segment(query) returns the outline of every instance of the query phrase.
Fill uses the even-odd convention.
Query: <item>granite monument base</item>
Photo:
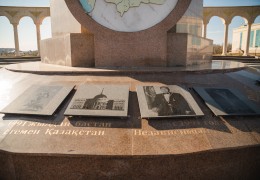
[[[70,180],[81,179],[149,179],[231,179],[260,179],[258,167],[260,166],[259,147],[252,147],[250,148],[242,148],[230,150],[214,151],[183,155],[176,156],[172,155],[152,156],[81,156],[48,155],[18,154],[12,154],[0,152],[0,161],[1,165],[0,174],[0,179],[66,179]]]
[[[34,64],[34,72],[28,73],[24,69],[16,72],[0,69],[0,83],[1,87],[0,108],[4,107],[18,96],[32,84],[45,84],[62,83],[76,85],[76,89],[83,84],[93,83],[102,84],[130,85],[128,118],[64,116],[64,113],[74,94],[69,95],[57,110],[54,115],[49,117],[21,115],[0,115],[0,179],[93,179],[102,178],[106,179],[113,178],[145,179],[149,178],[156,179],[186,179],[190,178],[199,179],[234,179],[238,178],[247,179],[259,179],[260,151],[260,135],[259,131],[260,125],[259,116],[248,116],[216,117],[192,88],[193,86],[237,88],[252,101],[259,105],[259,88],[253,79],[259,78],[244,69],[238,68],[233,70],[203,71],[159,71],[142,71],[142,73],[126,72],[120,71],[116,74],[110,71],[93,73],[71,71],[71,67],[67,67],[68,73],[64,72],[65,66],[55,66],[56,70],[60,68],[61,72],[45,71]],[[186,87],[205,115],[201,117],[156,119],[141,118],[140,110],[138,106],[136,87],[144,85],[171,85],[178,84]],[[22,64],[16,66],[20,68],[27,66]],[[14,65],[10,65],[9,69],[13,69]]]

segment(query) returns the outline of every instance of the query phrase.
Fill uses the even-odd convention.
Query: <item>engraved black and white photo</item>
[[[248,98],[245,94],[240,92],[239,90],[231,88],[220,88],[198,87],[194,87],[195,91],[200,95],[205,102],[206,104],[216,116],[245,115],[256,115],[260,113],[260,109],[258,105],[254,103],[250,100]]]
[[[61,86],[42,86],[38,88],[30,95],[27,100],[22,106],[20,110],[23,111],[39,111],[43,109],[52,99],[62,88]]]
[[[185,116],[190,116],[203,115],[196,103],[189,92],[182,88],[182,87],[174,85],[170,85],[172,86],[141,86],[137,88],[138,97],[139,103],[141,110],[142,117],[160,117]]]
[[[23,92],[7,106],[2,110],[0,111],[4,113],[16,114],[20,114],[41,115],[52,115],[58,107],[75,86],[73,85],[64,84],[50,85],[38,85],[36,84],[31,86]]]
[[[65,112],[66,115],[77,116],[82,116],[112,116],[127,117],[128,107],[129,85],[112,85],[86,84],[84,85],[80,85],[77,90],[74,96]]]
[[[245,114],[243,113],[247,114],[256,113],[250,108],[234,94],[228,89],[224,89],[210,88],[204,90],[209,94],[210,97],[214,99],[214,100],[226,113],[231,114],[239,114],[237,113]]]
[[[158,114],[158,116],[182,115],[193,115],[195,114],[193,110],[188,103],[180,93],[171,92],[168,86],[161,86],[160,88],[160,92],[156,94],[154,87],[152,86],[144,86],[143,88],[149,109]]]
[[[97,110],[111,110],[120,111],[124,111],[125,107],[125,100],[121,99],[109,99],[104,93],[105,89],[103,88],[101,93],[90,99],[82,98],[76,99],[74,100],[72,105],[71,105],[70,109],[80,109]]]

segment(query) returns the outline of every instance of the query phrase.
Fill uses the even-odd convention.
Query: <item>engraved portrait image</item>
[[[78,89],[76,93],[68,107],[65,113],[67,115],[79,115],[100,116],[127,116],[129,87],[130,86],[118,85],[81,85]]]
[[[12,114],[21,114],[42,115],[52,115],[58,107],[75,86],[69,85],[32,85],[31,87],[26,90],[19,96],[6,107],[2,110],[0,111],[7,114],[9,113]]]
[[[191,116],[203,115],[203,114],[198,106],[188,91],[179,86],[173,86],[175,85],[171,86],[146,86],[138,87],[137,89],[139,105],[140,105],[142,117],[158,117]]]
[[[247,97],[246,97],[238,91],[234,89],[222,88],[205,88],[197,87],[195,88],[194,88],[199,95],[203,98],[207,105],[212,111],[215,115],[255,115],[260,113],[260,107],[256,107],[258,106],[249,101]]]

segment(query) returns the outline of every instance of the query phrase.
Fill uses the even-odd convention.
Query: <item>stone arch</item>
[[[20,49],[19,46],[19,40],[17,27],[20,21],[23,17],[27,17],[27,16],[31,18],[36,27],[37,31],[38,49],[41,49],[39,48],[40,44],[40,34],[39,27],[41,23],[44,18],[50,16],[50,8],[48,7],[20,7],[6,6],[2,6],[0,9],[0,16],[4,16],[8,18],[9,22],[13,25],[14,33],[14,37],[16,53],[16,56],[19,56]]]
[[[242,42],[241,37],[242,39],[245,35],[246,34],[237,33],[237,30],[238,32],[240,28],[244,26],[245,28],[248,24],[248,19],[239,15],[237,15],[232,18],[229,29],[230,29],[228,36],[230,40],[228,43],[228,46],[230,42],[232,44],[231,49],[232,47],[231,52],[232,54],[235,53],[239,55],[242,55],[245,50],[245,48],[242,44]]]
[[[47,17],[43,18],[41,22],[42,22],[41,25],[40,29],[41,35],[41,40],[44,39],[51,38],[52,36],[51,28],[46,28],[51,25],[51,17],[49,16],[45,16]]]
[[[20,23],[20,20],[25,17],[27,17],[31,18],[35,25],[36,20],[34,16],[29,14],[24,14],[22,15],[21,15],[17,17],[16,18],[17,22]]]
[[[206,7],[203,9],[203,13],[204,31],[204,37],[206,37],[206,33],[207,25],[212,16],[216,16],[220,17],[225,20],[225,41],[223,47],[223,55],[226,55],[228,34],[229,25],[234,17],[239,16],[244,18],[248,25],[247,28],[246,33],[247,31],[246,38],[246,46],[244,54],[246,57],[249,53],[249,42],[251,29],[251,25],[252,25],[255,19],[259,14],[260,10],[260,6],[242,6],[240,7]]]
[[[260,20],[260,12],[259,15],[255,15],[253,18],[253,23],[255,23],[255,21],[259,18]]]
[[[207,25],[210,31],[216,31],[213,33],[215,37],[216,36],[217,36],[219,40],[221,39],[223,39],[224,31],[224,23],[222,23],[226,21],[222,18],[218,16],[212,16],[210,19],[208,24]],[[220,41],[218,42],[214,42],[214,44],[222,44],[223,42],[222,40]],[[207,34],[207,38],[211,38],[211,35],[213,38],[213,35],[208,33]],[[219,27],[218,28],[217,30],[213,30],[213,28],[216,28],[212,25],[217,24],[215,25]]]
[[[31,40],[31,44],[32,43],[35,45],[37,45],[36,39],[37,41],[36,32],[36,28],[33,19],[29,16],[23,16],[19,21],[18,31],[19,39],[19,44],[24,44],[25,46],[26,42],[27,42]],[[28,25],[24,23],[29,23]],[[28,32],[31,32],[29,35]],[[32,48],[29,50],[33,50]]]
[[[13,26],[7,16],[4,16],[0,15],[0,28],[2,32],[1,33],[5,34],[3,35],[5,36],[1,37],[1,41],[0,43],[2,48],[12,48],[16,47],[14,45],[14,31]]]
[[[12,23],[12,17],[6,13],[4,12],[0,12],[0,16],[6,17],[9,21],[11,25]]]

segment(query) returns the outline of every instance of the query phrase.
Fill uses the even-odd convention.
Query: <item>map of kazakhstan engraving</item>
[[[166,0],[105,0],[105,2],[109,3],[113,3],[117,6],[117,10],[120,14],[122,17],[126,11],[127,12],[130,8],[135,7],[139,7],[141,3],[148,4],[155,4],[160,5],[164,4]],[[87,13],[91,13],[95,7],[95,4],[96,0],[80,0],[81,3],[83,7]]]

